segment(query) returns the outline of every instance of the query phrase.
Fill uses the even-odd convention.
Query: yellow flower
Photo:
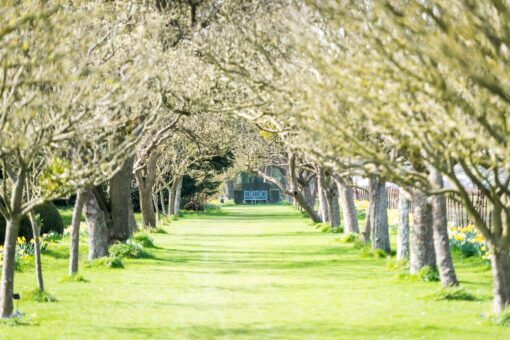
[[[488,248],[484,245],[480,248],[482,252],[483,250],[485,252],[487,249]]]

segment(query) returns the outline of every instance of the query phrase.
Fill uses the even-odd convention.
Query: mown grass
[[[228,339],[251,338],[313,339],[364,338],[510,339],[510,329],[494,325],[481,315],[491,310],[491,273],[475,261],[468,261],[455,257],[459,277],[463,288],[478,298],[472,301],[461,300],[459,291],[445,299],[429,298],[440,291],[440,283],[417,280],[396,280],[394,271],[388,270],[388,260],[362,256],[352,243],[337,242],[339,235],[320,232],[303,219],[297,211],[285,206],[227,206],[223,215],[192,214],[163,227],[167,233],[150,234],[157,248],[147,248],[153,258],[123,259],[124,269],[113,269],[102,266],[85,267],[87,246],[85,241],[81,245],[81,280],[64,279],[67,272],[67,261],[65,257],[44,255],[43,260],[47,288],[58,301],[53,303],[39,303],[29,299],[20,301],[20,310],[25,312],[24,320],[0,328],[0,338],[16,339],[59,338],[113,339],[224,338]],[[17,292],[29,291],[35,287],[34,270],[29,269],[17,274],[15,284]],[[67,253],[67,239],[53,246],[55,254]]]

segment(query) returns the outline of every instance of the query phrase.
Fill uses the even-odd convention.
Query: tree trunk
[[[296,191],[294,193],[294,198],[299,207],[301,208],[307,213],[314,223],[320,223],[323,221],[322,220],[315,210],[310,206],[308,204],[301,193],[300,193]]]
[[[84,197],[82,191],[78,191],[72,217],[71,230],[70,258],[69,263],[69,275],[71,276],[77,274],[79,265],[79,248],[80,226],[80,220],[84,204]]]
[[[138,230],[138,225],[135,218],[133,204],[131,199],[129,202],[129,219],[128,217],[129,226],[132,234]]]
[[[354,202],[353,192],[351,187],[347,185],[344,181],[338,179],[336,181],[340,198],[343,216],[344,224],[344,234],[355,233],[359,233],[359,228],[356,209]]]
[[[400,187],[399,193],[398,220],[397,243],[397,260],[409,259],[410,249],[409,250],[410,245],[409,240],[410,235],[409,218],[410,202],[406,195],[405,191]]]
[[[436,261],[433,238],[432,221],[432,213],[430,205],[428,204],[426,195],[417,190],[413,190],[413,205],[414,221],[411,230],[411,243],[410,266],[410,270],[412,274],[416,273],[425,266],[436,267]]]
[[[110,244],[116,241],[124,242],[132,236],[132,230],[130,227],[130,209],[132,176],[133,168],[134,158],[130,156],[126,161],[120,171],[111,178],[109,185],[109,191],[111,212],[110,210],[112,224],[109,233]]]
[[[167,215],[165,201],[164,199],[163,188],[159,193],[161,205],[161,210],[163,215]]]
[[[140,205],[142,213],[143,223],[144,227],[148,228],[152,227],[156,227],[156,219],[153,202],[152,201],[152,192],[155,180],[157,160],[154,156],[149,159],[147,164],[144,169],[137,170],[135,173],[136,180],[140,198]],[[144,176],[143,171],[145,174]]]
[[[330,224],[332,228],[339,228],[341,223],[340,222],[340,209],[338,196],[338,192],[335,185],[331,185],[328,189],[328,193],[329,218]]]
[[[493,279],[493,308],[495,313],[498,314],[504,311],[510,304],[510,257],[508,250],[504,251],[494,249],[491,255],[491,260]]]
[[[174,214],[177,215],[179,214],[180,210],[182,194],[183,176],[180,176],[178,184],[176,190],[175,197]]]
[[[372,249],[380,249],[388,253],[390,252],[389,228],[388,224],[387,207],[386,182],[378,178],[374,177],[369,180],[374,181],[370,199],[370,222],[372,237]]]
[[[171,200],[169,205],[170,211],[170,215],[173,216],[175,215],[175,209],[177,198],[177,189],[179,185],[179,179],[177,178],[176,177],[172,183],[171,190]]]
[[[30,211],[29,216],[30,221],[32,229],[34,244],[34,254],[35,266],[37,285],[40,292],[44,292],[44,285],[42,269],[41,258],[41,252],[39,236],[40,236],[40,227],[36,219],[36,217],[33,211]]]
[[[85,215],[89,229],[89,260],[91,260],[102,257],[108,256],[109,234],[108,229],[107,218],[104,211],[102,210],[94,193],[92,190],[86,190],[83,192],[84,198]]]
[[[306,201],[308,205],[312,206],[310,207],[315,207],[315,194],[314,196],[312,185],[313,185],[313,181],[310,181],[307,185],[303,187],[303,194]]]
[[[325,173],[323,168],[319,167],[317,171],[318,196],[321,221],[324,222],[328,222],[328,215],[327,198],[325,190],[326,185],[325,182]]]
[[[436,262],[440,276],[441,284],[445,287],[458,285],[458,281],[456,275],[450,249],[447,226],[447,222],[446,199],[444,195],[436,195],[431,197],[432,213],[433,222],[432,223],[434,246],[436,257]],[[430,179],[434,186],[439,189],[444,187],[442,176],[437,170],[431,168],[430,175]]]
[[[366,213],[365,226],[363,233],[362,231],[363,242],[367,244],[370,242],[371,236],[371,228],[372,228],[371,224],[371,220],[370,209],[367,209]]]
[[[10,201],[10,208],[11,212],[9,216],[4,216],[6,220],[6,228],[3,253],[3,260],[2,273],[0,285],[0,316],[3,318],[7,318],[12,316],[13,308],[13,300],[14,278],[15,264],[16,242],[20,225],[22,200],[26,182],[26,169],[21,167],[17,175],[17,180],[13,183],[11,200]]]
[[[234,199],[234,191],[235,185],[234,180],[230,179],[232,180],[228,180],[226,183],[227,190],[226,191],[227,195],[227,199],[231,200]]]
[[[171,208],[173,207],[172,204],[176,205],[175,204],[174,195],[173,196],[172,188],[171,186],[167,186],[168,196],[168,205],[167,209],[168,213],[168,216],[172,216],[173,209]]]
[[[144,227],[156,227],[156,219],[154,207],[152,200],[152,192],[147,188],[143,188],[139,186],[140,201],[140,205],[142,214],[142,218]]]
[[[12,316],[13,310],[13,292],[14,282],[15,260],[16,243],[21,215],[16,218],[6,218],[6,231],[4,245],[3,258],[2,276],[0,290],[0,312],[2,318],[8,318]]]
[[[160,212],[159,209],[158,194],[156,193],[152,195],[153,199],[153,203],[155,208],[156,224],[157,226],[159,223]]]

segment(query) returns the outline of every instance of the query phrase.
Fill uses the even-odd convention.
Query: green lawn
[[[180,338],[305,338],[318,339],[359,338],[409,338],[510,339],[510,329],[492,325],[480,315],[491,310],[490,271],[472,261],[457,261],[458,274],[465,288],[481,297],[481,301],[436,301],[427,297],[438,291],[439,283],[411,282],[397,279],[396,273],[386,270],[386,260],[363,257],[351,245],[337,242],[338,235],[321,233],[289,206],[235,206],[223,208],[225,216],[188,216],[165,227],[168,234],[153,234],[157,249],[149,251],[156,257],[149,259],[125,261],[126,269],[81,268],[87,283],[60,282],[67,272],[67,240],[62,241],[44,259],[47,290],[58,298],[57,303],[40,303],[21,301],[19,308],[26,313],[26,325],[13,327],[0,326],[0,337],[14,339],[46,339],[79,338],[95,339]],[[16,275],[16,291],[24,292],[34,287],[33,271],[29,269]],[[86,254],[84,242],[82,250],[83,260]]]

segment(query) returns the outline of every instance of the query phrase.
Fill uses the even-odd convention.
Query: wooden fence
[[[447,218],[449,223],[456,226],[465,226],[473,223],[472,220],[464,206],[451,198],[446,198],[447,210]],[[474,190],[470,192],[471,200],[482,217],[489,225],[492,225],[492,213],[488,199],[478,190]],[[387,195],[388,209],[398,209],[399,199],[399,188],[394,186],[387,186]],[[369,199],[368,186],[353,187],[354,196],[356,200],[366,201]]]

